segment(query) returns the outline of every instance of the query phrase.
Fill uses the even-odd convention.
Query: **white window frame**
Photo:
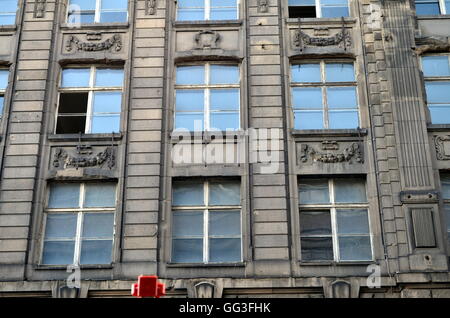
[[[316,14],[316,18],[322,18],[322,7],[321,0],[315,0],[315,6]],[[350,15],[350,5],[349,1],[351,0],[347,0],[347,7],[349,11],[349,17]],[[302,7],[300,6],[293,6],[296,7]]]
[[[60,73],[59,83],[58,102],[55,121],[54,131],[56,132],[58,121],[59,116],[60,96],[63,93],[88,93],[88,97],[86,113],[70,113],[74,116],[80,116],[84,114],[86,118],[84,134],[90,134],[92,126],[92,120],[94,117],[93,110],[94,92],[121,92],[121,109],[120,113],[115,112],[101,113],[104,115],[119,115],[119,132],[120,130],[122,113],[124,88],[124,84],[120,87],[116,86],[104,87],[95,87],[96,72],[98,68],[101,69],[105,68],[110,69],[119,69],[123,71],[125,70],[121,67],[116,67],[97,65],[85,67],[81,66],[68,66],[62,69]],[[87,87],[72,87],[68,88],[62,87],[63,71],[67,69],[90,69],[89,86]],[[64,117],[71,117],[69,116],[61,116]]]
[[[303,64],[320,64],[321,82],[293,82],[293,76],[291,75],[290,87],[291,87],[290,93],[291,95],[291,105],[292,113],[295,119],[295,113],[299,111],[294,107],[293,102],[294,101],[293,94],[293,88],[321,88],[322,95],[323,129],[329,129],[329,111],[327,95],[326,90],[327,87],[355,87],[356,93],[356,103],[357,101],[356,109],[358,116],[358,126],[361,126],[361,119],[359,91],[358,86],[357,79],[357,75],[354,61],[344,60],[329,60],[325,60],[315,61],[314,60],[310,61],[305,60],[300,63],[292,63],[291,66],[297,66]],[[326,82],[326,76],[325,72],[326,64],[340,64],[338,63],[347,64],[352,64],[354,73],[355,80],[351,82]],[[295,120],[294,121],[294,129],[301,129],[296,127],[295,126]]]
[[[203,10],[204,16],[203,20],[212,20],[210,19],[211,11],[211,0],[202,0],[204,1],[204,5]],[[242,0],[236,0],[236,19],[237,21],[240,17],[239,11],[240,5],[240,1]],[[182,21],[180,22],[186,21],[190,21],[188,20],[178,20],[178,5],[177,3],[176,14],[176,21]]]
[[[40,264],[43,265],[53,266],[64,265],[75,265],[80,266],[81,248],[84,218],[84,214],[88,213],[113,214],[114,220],[117,204],[117,183],[115,183],[115,195],[116,199],[114,207],[84,208],[86,182],[82,183],[75,183],[80,185],[78,208],[48,208],[51,188],[50,185],[47,189],[46,202],[46,207],[45,212],[43,237],[41,247]],[[51,239],[47,240],[45,236],[47,223],[47,216],[51,214],[63,214],[61,213],[75,214],[77,217],[74,252],[72,264],[66,264],[50,265],[43,263],[44,248],[47,241],[73,241],[70,239]],[[112,237],[111,256],[111,263],[113,262],[114,256],[114,248],[116,233],[115,229],[116,225],[114,221]],[[96,240],[110,240],[103,238],[93,238]],[[85,265],[95,265],[93,264],[82,264]],[[107,263],[102,265],[108,265]]]
[[[449,11],[450,11],[450,8],[446,8],[445,0],[437,0],[436,3],[437,1],[439,5],[440,15],[443,15],[450,14],[450,12],[446,12]],[[417,1],[414,2],[417,3]]]
[[[105,23],[100,21],[101,13],[101,2],[104,1],[109,1],[107,0],[95,0],[96,2],[94,15],[94,19],[93,23]],[[68,0],[67,10],[66,15],[66,21],[68,22],[70,10],[71,7],[70,0]],[[116,21],[119,23],[124,23],[129,21],[129,9],[127,5],[127,17],[126,21]],[[117,23],[115,22],[105,22],[108,23]],[[90,11],[92,10],[88,10],[86,11]],[[127,4],[128,6],[128,1]],[[113,12],[115,11],[110,11]]]
[[[332,234],[331,234],[333,247],[333,260],[305,260],[305,262],[328,262],[332,261],[337,262],[371,262],[374,258],[374,246],[371,221],[369,215],[370,217],[369,202],[361,203],[336,203],[335,192],[335,186],[334,181],[338,178],[328,178],[329,203],[317,204],[300,204],[300,197],[299,200],[299,205],[300,223],[302,220],[301,212],[330,211],[331,225]],[[337,232],[337,214],[336,210],[340,209],[365,209],[367,212],[367,216],[369,228],[369,232],[368,235],[370,239],[371,256],[371,260],[340,260],[339,240],[339,236]],[[301,253],[301,240],[303,237],[307,238],[316,236],[302,236],[300,233],[300,255]],[[367,184],[365,180],[361,178],[364,182],[366,191],[366,199],[367,197]],[[362,236],[357,234],[345,234],[345,236]],[[317,235],[317,237],[325,237],[325,235]],[[298,181],[300,187],[301,180]]]
[[[214,182],[214,180],[204,180],[203,183],[203,195],[204,205],[194,206],[172,206],[172,216],[173,212],[192,211],[203,211],[203,264],[214,264],[217,262],[209,262],[209,238],[215,238],[214,236],[209,236],[209,217],[210,211],[222,211],[227,210],[234,211],[239,210],[240,218],[240,235],[222,237],[222,236],[216,238],[221,238],[240,239],[240,260],[232,263],[237,263],[242,262],[243,254],[242,223],[242,204],[234,205],[216,206],[218,205],[210,206],[209,203],[209,182],[217,183],[218,183],[222,180],[217,180],[217,182]],[[171,242],[173,246],[173,239],[178,238],[172,234],[171,237]],[[179,238],[191,238],[188,236],[182,236]],[[171,260],[173,251],[171,248]],[[240,186],[242,184],[239,182]],[[227,181],[224,181],[225,184]]]
[[[241,70],[239,65],[235,64],[228,64],[217,62],[205,62],[207,63],[187,64],[182,64],[176,65],[175,72],[176,72],[177,67],[188,66],[204,66],[205,74],[204,72],[205,79],[205,83],[203,84],[184,85],[176,84],[176,78],[175,81],[174,108],[174,123],[173,127],[175,130],[175,125],[177,112],[176,105],[176,90],[203,90],[204,94],[204,106],[203,113],[204,117],[203,122],[203,131],[211,131],[211,129],[216,127],[210,127],[210,117],[211,113],[210,106],[210,93],[212,89],[239,89],[238,121],[238,127],[234,128],[238,132],[241,128]],[[236,84],[210,84],[210,71],[211,65],[237,66],[239,73],[239,82]],[[213,113],[220,112],[222,111],[216,111]]]

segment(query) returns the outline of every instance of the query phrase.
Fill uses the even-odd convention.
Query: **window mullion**
[[[204,239],[203,250],[203,262],[208,264],[209,260],[209,235],[208,231],[209,213],[209,192],[208,181],[204,181],[204,196],[205,208],[203,216],[203,222],[204,222],[203,226],[204,236],[203,234]]]
[[[315,0],[316,12],[316,17],[320,18],[322,17],[322,13],[320,0]]]
[[[208,63],[206,64],[205,65],[205,84],[206,84],[204,92],[204,129],[205,131],[210,130],[210,87],[209,89],[210,81],[210,64]]]
[[[210,0],[205,0],[204,5],[205,6],[204,11],[205,11],[204,14],[205,20],[210,20],[210,12],[211,6],[210,8],[211,3],[210,5]]]
[[[330,200],[332,207],[330,210],[331,223],[332,227],[332,235],[333,249],[334,259],[335,261],[339,261],[340,257],[339,256],[339,245],[337,234],[337,220],[336,216],[335,199],[334,179],[329,179],[329,184]]]
[[[91,133],[92,124],[91,122],[93,117],[92,114],[93,110],[94,94],[93,89],[95,84],[96,70],[95,66],[92,66],[90,72],[89,86],[88,97],[87,107],[86,114],[86,118],[85,133]]]
[[[96,5],[94,21],[97,23],[101,22],[100,21],[100,16],[101,4],[101,0],[96,0]]]
[[[326,81],[325,66],[325,62],[321,60],[320,66],[322,87],[321,85],[322,99],[323,118],[323,122],[324,128],[329,129],[328,110],[327,90]]]

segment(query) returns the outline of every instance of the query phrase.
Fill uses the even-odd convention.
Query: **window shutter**
[[[418,248],[423,248],[436,247],[435,233],[434,232],[433,215],[432,217],[433,209],[431,208],[415,208],[411,210],[412,222],[413,226],[415,245]]]

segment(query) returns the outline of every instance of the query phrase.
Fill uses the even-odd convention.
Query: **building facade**
[[[0,296],[45,297],[129,297],[131,284],[141,275],[157,274],[166,285],[168,297],[450,297],[449,253],[450,207],[450,2],[445,0],[108,0],[0,0],[0,101],[2,105],[0,128]]]

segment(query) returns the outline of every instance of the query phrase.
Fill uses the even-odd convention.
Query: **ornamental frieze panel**
[[[52,149],[50,168],[58,170],[89,168],[112,169],[116,167],[116,151],[114,146],[95,146],[95,147],[88,145],[79,145],[75,147],[56,147]]]
[[[66,55],[70,54],[71,55],[83,53],[98,53],[96,52],[116,54],[123,53],[124,46],[123,45],[127,42],[123,34],[117,33],[88,32],[83,34],[65,34],[63,42],[62,53]]]
[[[322,164],[326,165],[343,163],[352,164],[364,164],[364,153],[362,144],[359,142],[351,142],[325,141],[320,142],[302,143],[297,143],[297,161],[299,165],[307,165]]]
[[[437,135],[439,136],[434,136],[434,143],[436,151],[436,156],[437,160],[450,160],[450,135]]]

